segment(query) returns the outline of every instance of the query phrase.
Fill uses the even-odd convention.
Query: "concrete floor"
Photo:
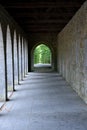
[[[4,106],[1,112],[0,113],[0,130],[87,130],[87,106],[74,91],[70,88],[62,77],[56,73],[29,73],[24,80],[24,81],[21,82],[21,85],[16,86],[16,89],[17,91],[13,93],[12,97],[10,99]]]

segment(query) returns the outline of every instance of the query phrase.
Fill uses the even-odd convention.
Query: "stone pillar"
[[[22,81],[24,77],[24,39],[22,37]]]
[[[28,45],[26,41],[26,75],[28,72]]]
[[[26,65],[26,42],[24,38],[24,78],[26,74],[26,69],[25,71]]]
[[[22,75],[21,70],[21,58],[22,60],[21,55],[22,57],[21,52],[21,40],[19,35],[18,49],[18,53],[19,65],[18,63],[19,70],[18,68],[19,72],[18,75],[19,73],[19,81],[21,81],[22,77],[21,73]]]
[[[27,59],[26,63],[27,67],[26,65],[27,70],[26,68],[28,74],[28,63],[29,63],[28,59],[29,61],[28,56],[28,41],[26,44],[26,55]]]
[[[27,61],[26,52],[26,40],[25,42],[25,76],[27,74],[26,71],[26,59]]]
[[[4,46],[4,45],[2,33],[1,24],[0,27],[0,101],[5,101],[6,99],[6,85],[5,81],[6,83],[5,74],[5,54],[4,49],[5,51]]]
[[[18,60],[17,47],[17,39],[16,32],[14,32],[14,83],[15,85],[18,84]]]
[[[13,91],[13,72],[12,59],[12,47],[11,36],[9,26],[7,28],[7,38],[6,43],[7,41],[6,48],[6,53],[7,57],[6,61],[7,67],[7,90],[9,91]]]
[[[27,71],[27,64],[26,66],[27,62],[27,55],[26,51],[27,53],[26,41],[25,42],[25,76],[27,73],[26,69]]]

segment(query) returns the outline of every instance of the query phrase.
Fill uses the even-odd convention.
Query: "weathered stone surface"
[[[22,81],[24,77],[24,39],[22,39]]]
[[[2,33],[1,24],[0,27],[0,101],[4,101],[6,97],[5,96],[5,92],[6,88],[5,83],[6,82],[5,79],[5,63],[4,50],[3,38]]]
[[[22,62],[21,58],[22,59],[21,55],[22,57],[21,50],[21,40],[19,36],[18,50],[19,62],[19,66],[18,64],[19,70],[19,80],[20,82],[22,78],[21,69],[21,60]]]
[[[87,70],[86,72],[87,66],[87,2],[84,3],[84,4],[75,15],[67,25],[60,33],[58,36],[58,69],[59,71],[67,81],[79,95],[83,98],[86,103],[87,101],[87,82],[86,84],[87,76]]]
[[[13,71],[12,58],[12,48],[11,35],[9,26],[8,25],[7,32],[7,43],[6,48],[7,62],[7,87],[8,91],[14,90],[13,89]]]
[[[18,84],[18,60],[17,47],[17,43],[16,32],[14,32],[14,84]]]

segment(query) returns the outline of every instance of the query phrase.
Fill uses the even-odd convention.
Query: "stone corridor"
[[[3,107],[0,112],[0,130],[48,130],[87,130],[87,106],[83,101],[74,91],[61,76],[57,73],[28,73],[28,75],[19,83],[21,84],[16,86],[16,90],[10,98],[10,101],[6,102],[6,103]]]

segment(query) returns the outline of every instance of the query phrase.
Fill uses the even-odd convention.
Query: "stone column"
[[[7,67],[7,90],[9,91],[13,91],[13,70],[12,66],[13,68],[12,63],[12,47],[11,36],[9,26],[7,28],[7,39],[6,43],[7,41],[6,46],[6,53],[7,57],[6,61]]]
[[[22,37],[22,81],[24,77],[24,39]]]
[[[26,44],[26,40],[25,42],[25,75],[28,73],[26,71],[27,67],[26,63],[27,59],[27,57],[26,50],[27,52],[26,48],[27,50]]]
[[[26,48],[27,52],[26,51],[27,54],[27,74],[28,72],[28,59],[29,61],[28,56],[28,43],[26,44],[27,50]]]
[[[26,40],[25,47],[25,69],[26,73],[25,71],[26,75],[28,72],[28,49],[27,42]]]
[[[14,84],[18,84],[18,60],[17,47],[17,39],[16,32],[14,32]]]
[[[18,68],[19,72],[19,81],[21,81],[22,77],[21,73],[22,75],[21,70],[21,55],[22,57],[21,52],[21,39],[19,35],[18,49],[18,55],[19,59],[18,57],[19,61],[19,65],[18,63],[19,70]]]
[[[5,101],[6,99],[6,84],[5,71],[5,52],[3,51],[5,51],[4,46],[3,38],[2,33],[1,24],[0,27],[0,101]]]
[[[26,42],[24,38],[24,78],[26,74],[26,68],[25,70],[26,66]]]

